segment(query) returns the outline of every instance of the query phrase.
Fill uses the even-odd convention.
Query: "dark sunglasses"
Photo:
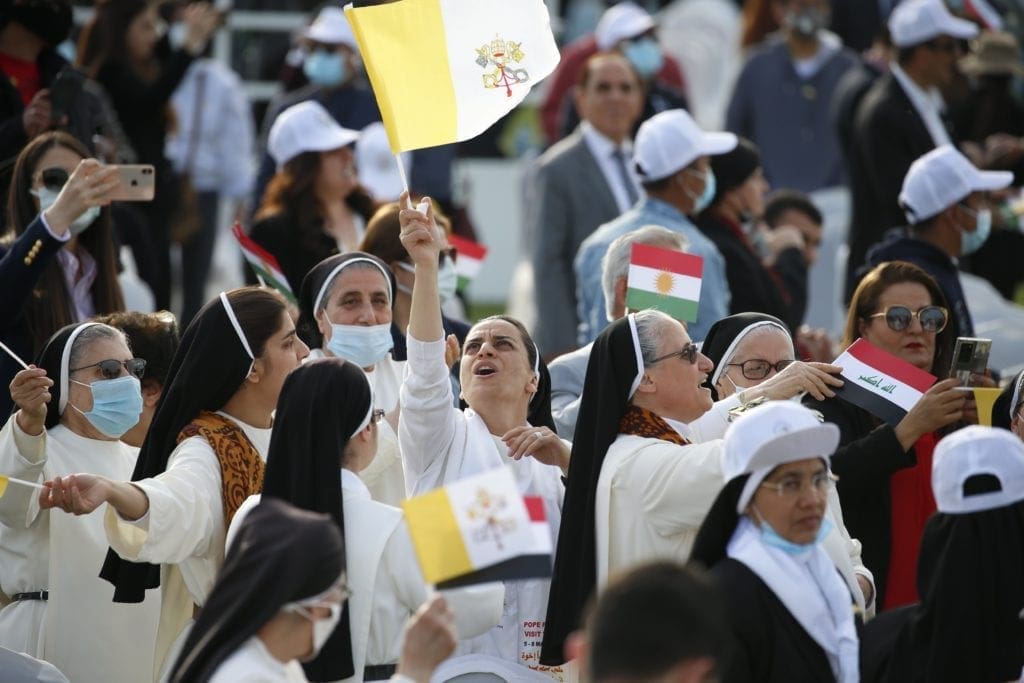
[[[867,316],[870,320],[877,317],[884,317],[888,327],[894,331],[901,332],[908,329],[914,317],[918,319],[923,330],[927,332],[938,333],[944,329],[948,321],[948,312],[945,308],[933,305],[924,307],[916,311],[911,311],[907,306],[898,305],[887,307],[885,311]]]
[[[139,379],[143,378],[146,365],[146,360],[139,358],[134,358],[124,361],[113,359],[106,359],[93,364],[76,368],[70,369],[70,373],[95,367],[99,367],[102,375],[105,379],[115,379],[121,376],[121,370],[122,366],[126,369],[128,373]]]
[[[691,364],[695,364],[697,359],[698,349],[697,345],[693,343],[688,343],[679,350],[654,359],[646,365],[653,365],[667,359],[675,357],[684,358]]]
[[[70,175],[66,169],[54,167],[43,170],[40,175],[44,187],[54,192],[60,192],[69,179]]]
[[[728,363],[727,366],[734,366],[741,367],[742,376],[749,380],[760,380],[766,378],[773,368],[777,373],[784,371],[783,370],[795,361],[793,360],[781,360],[773,364],[766,360],[762,359],[749,359],[741,363]]]

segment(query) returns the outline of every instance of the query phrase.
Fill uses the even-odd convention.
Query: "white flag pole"
[[[22,367],[27,370],[29,367],[18,355],[5,344],[2,342],[0,342],[0,348],[4,351]]]

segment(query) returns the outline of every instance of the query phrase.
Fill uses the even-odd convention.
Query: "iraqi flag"
[[[843,367],[840,375],[844,382],[842,387],[835,389],[836,394],[845,400],[866,410],[892,426],[896,425],[936,381],[936,377],[872,345],[864,339],[859,339],[835,360],[834,364]]]
[[[451,234],[448,238],[449,245],[456,250],[455,267],[458,280],[457,289],[464,292],[477,275],[488,252],[486,247],[469,239]]]
[[[261,284],[277,289],[290,303],[297,303],[297,300],[275,257],[264,249],[244,233],[240,223],[236,222],[232,228],[232,232],[246,260],[254,271]]]
[[[657,309],[678,320],[696,322],[702,279],[703,259],[693,254],[641,244],[633,244],[627,284],[626,308],[634,310]]]
[[[551,576],[552,541],[542,499],[535,497],[523,498],[510,469],[502,467],[460,480],[438,489],[402,502],[410,534],[425,580],[440,589],[494,581],[525,579]]]

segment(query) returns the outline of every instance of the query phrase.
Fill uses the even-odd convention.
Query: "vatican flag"
[[[389,3],[362,6],[359,1],[344,7],[355,36],[379,106],[393,153],[452,143],[479,135],[523,100],[531,88],[555,69],[560,57],[551,29],[548,11],[543,0],[397,0]]]

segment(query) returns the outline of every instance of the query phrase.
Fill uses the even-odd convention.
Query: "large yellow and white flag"
[[[521,102],[532,87],[555,69],[560,55],[551,31],[549,14],[543,0],[397,0],[389,3],[361,6],[359,2],[344,7],[373,87],[392,149],[395,153],[464,140],[477,136]]]

